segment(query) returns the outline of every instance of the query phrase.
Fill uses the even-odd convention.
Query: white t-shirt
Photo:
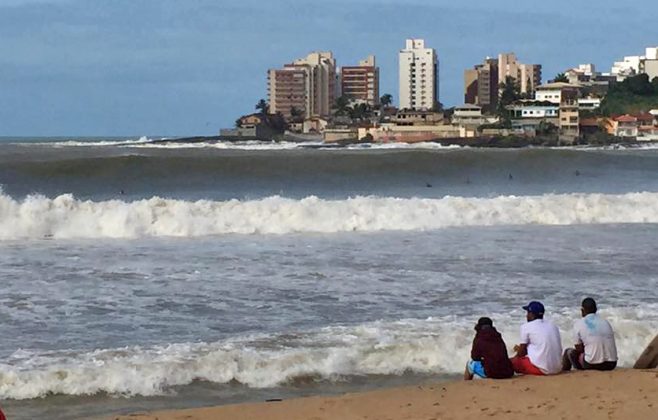
[[[583,344],[585,352],[585,362],[592,364],[597,364],[609,361],[617,361],[617,351],[613,329],[607,320],[601,318],[595,314],[590,314],[576,321],[574,328],[575,332],[575,340],[576,344]]]
[[[562,371],[562,350],[560,333],[557,327],[549,321],[544,319],[537,319],[521,325],[521,344],[527,344],[527,354],[532,364],[538,368],[545,374],[556,374]]]

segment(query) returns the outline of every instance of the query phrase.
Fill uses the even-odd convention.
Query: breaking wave
[[[327,200],[312,196],[299,200],[276,196],[252,201],[187,201],[155,197],[131,202],[116,200],[98,202],[78,200],[69,193],[52,199],[37,195],[28,196],[23,200],[16,200],[6,195],[0,195],[0,239],[8,240],[24,238],[131,238],[169,236],[174,237],[194,237],[211,235],[238,234],[336,233],[341,232],[410,231],[433,230],[450,227],[510,225],[562,225],[628,223],[658,223],[658,193],[641,192],[618,195],[592,194],[556,194],[537,196],[503,196],[492,198],[445,197],[440,199],[410,198],[355,197],[343,200]]]
[[[144,348],[132,347],[84,352],[67,351],[39,354],[20,349],[0,364],[0,399],[31,399],[53,394],[90,395],[101,393],[128,397],[159,395],[176,391],[173,387],[187,385],[199,380],[222,384],[236,381],[252,388],[265,388],[289,384],[300,378],[338,382],[365,375],[400,375],[408,372],[448,376],[459,374],[469,356],[474,320],[452,317],[391,322],[376,322],[352,326],[337,326],[296,333],[253,336],[211,343],[181,343]],[[621,366],[631,366],[651,339],[658,324],[658,305],[649,305],[642,308],[612,308],[600,311],[615,327]],[[501,314],[491,314],[510,351],[518,338],[518,328],[523,318],[522,310]],[[551,314],[562,331],[563,346],[571,346],[571,326],[577,313],[566,308]]]

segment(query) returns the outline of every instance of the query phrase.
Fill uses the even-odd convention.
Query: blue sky
[[[422,37],[440,56],[441,101],[448,106],[462,103],[463,70],[481,61],[486,56],[514,50],[522,62],[543,64],[545,80],[568,68],[588,61],[605,70],[624,55],[640,55],[646,46],[658,46],[658,27],[655,23],[655,0],[616,1],[600,0],[595,2],[556,0],[549,2],[506,0],[471,0],[464,2],[433,0],[306,0],[0,0],[0,136],[119,135],[213,135],[221,126],[231,126],[238,115],[251,112],[256,102],[266,95],[266,71],[315,50],[333,50],[340,65],[350,65],[370,54],[376,54],[381,70],[381,91],[397,97],[397,53],[407,37]]]

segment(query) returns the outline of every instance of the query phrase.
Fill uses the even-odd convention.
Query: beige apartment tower
[[[464,73],[464,103],[471,104],[480,106],[484,112],[493,112],[496,108],[498,101],[499,88],[498,65],[498,60],[494,58],[486,58],[483,64],[476,65],[473,69],[467,69]]]
[[[515,53],[504,53],[498,55],[498,64],[499,68],[498,79],[499,84],[504,83],[508,76],[513,78],[518,84],[522,94],[533,95],[536,88],[541,84],[542,74],[542,66],[537,64],[523,64],[518,61]]]
[[[275,113],[280,112],[287,120],[294,116],[307,118],[316,117],[328,118],[331,114],[331,108],[335,102],[336,84],[336,62],[331,52],[314,52],[304,58],[296,60],[292,64],[287,64],[281,69],[269,69],[268,74],[268,92],[270,107],[270,112]]]
[[[346,66],[341,68],[341,95],[355,101],[365,103],[372,106],[378,105],[379,101],[379,69],[376,65],[375,57],[371,55],[367,59],[360,61],[358,66]]]
[[[431,110],[436,106],[439,101],[439,73],[437,53],[434,49],[426,47],[423,39],[407,39],[405,49],[402,49],[399,54],[399,106],[401,109],[418,110]]]

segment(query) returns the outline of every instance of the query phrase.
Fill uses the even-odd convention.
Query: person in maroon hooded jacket
[[[479,319],[475,327],[476,333],[471,352],[471,359],[467,364],[464,376],[464,380],[472,380],[475,375],[482,378],[500,379],[511,378],[514,374],[513,367],[509,359],[507,351],[507,347],[501,335],[493,326],[493,322],[490,318],[484,317]]]

